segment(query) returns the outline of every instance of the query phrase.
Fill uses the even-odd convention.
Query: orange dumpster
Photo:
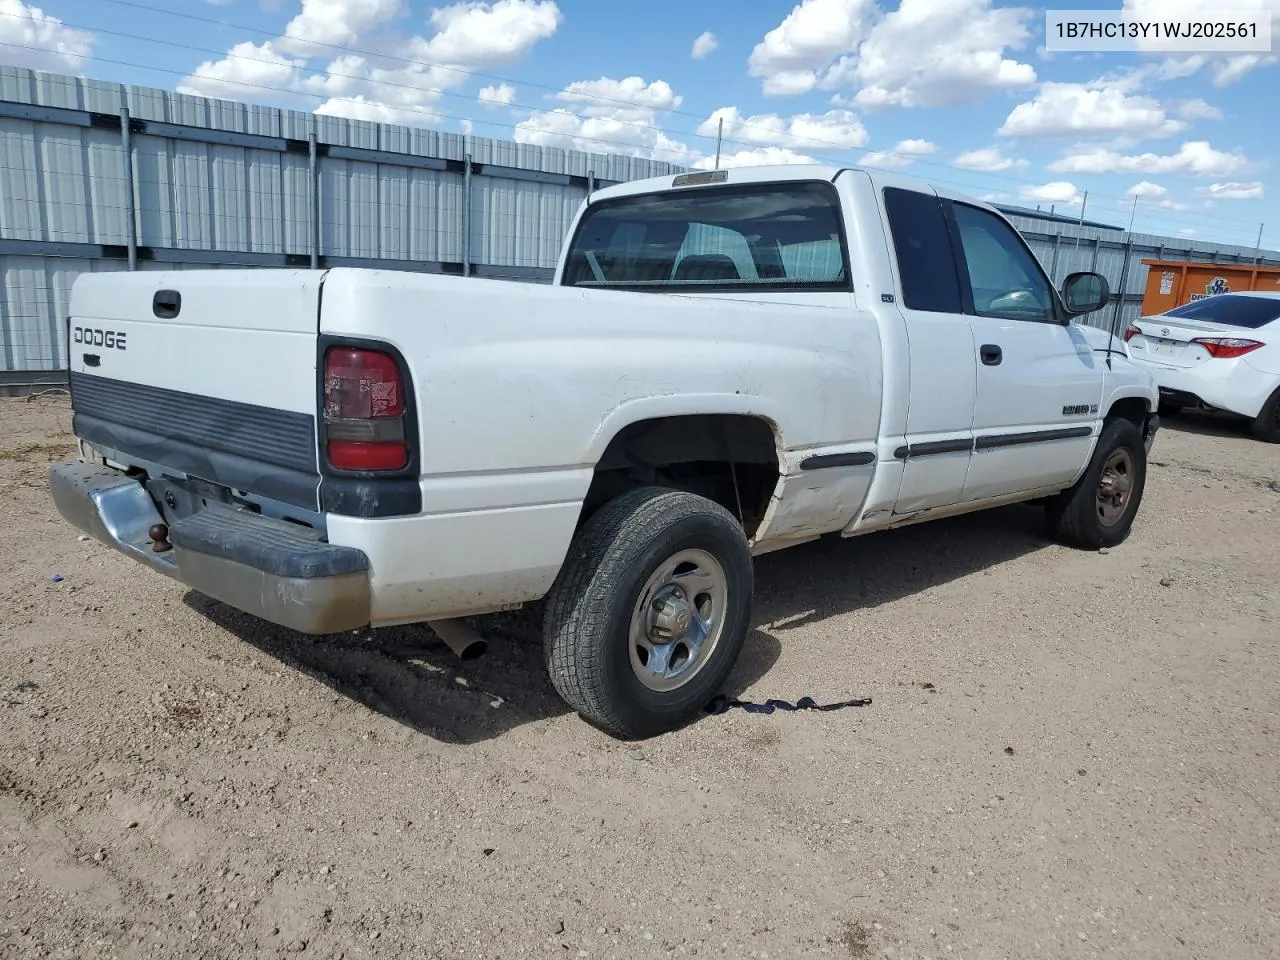
[[[1280,292],[1280,267],[1242,264],[1217,264],[1197,262],[1145,259],[1141,262],[1149,268],[1142,307],[1142,316],[1154,316],[1197,299],[1223,293],[1255,290],[1260,291]]]

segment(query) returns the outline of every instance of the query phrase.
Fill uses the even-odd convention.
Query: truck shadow
[[[513,729],[570,713],[553,689],[543,666],[538,608],[469,620],[489,642],[488,652],[478,659],[462,662],[426,627],[394,627],[319,638],[285,631],[191,591],[184,599],[187,606],[273,659],[330,687],[335,693],[443,743],[472,744],[496,738]],[[757,561],[755,623],[739,661],[723,693],[733,699],[765,677],[780,657],[787,632],[802,625],[895,601],[1047,547],[1040,511],[1029,507],[1010,507],[851,540],[832,538],[763,557]],[[768,695],[795,701],[804,691],[774,691]],[[815,676],[824,665],[814,662]]]

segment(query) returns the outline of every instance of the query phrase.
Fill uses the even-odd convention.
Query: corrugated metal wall
[[[598,155],[285,111],[0,66],[0,372],[57,370],[66,366],[64,321],[71,284],[84,271],[252,266],[369,266],[540,281],[549,279],[570,221],[591,187],[680,171],[670,164],[622,156]]]
[[[252,266],[370,266],[538,281],[548,281],[569,224],[590,187],[681,171],[669,164],[622,156],[591,154],[280,110],[0,66],[0,373],[65,369],[65,321],[71,284],[84,271]],[[1280,262],[1280,254],[1161,238],[1019,216],[1013,219],[1058,281],[1075,269],[1099,269],[1117,290],[1115,307],[1086,319],[1101,326],[1123,323],[1137,314],[1145,281],[1142,257],[1180,257],[1211,262]]]

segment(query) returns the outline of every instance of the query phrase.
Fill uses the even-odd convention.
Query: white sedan
[[[1226,293],[1196,300],[1159,315],[1143,317],[1128,327],[1124,335],[1132,359],[1149,371],[1160,389],[1161,410],[1200,407],[1229,411],[1252,419],[1255,437],[1280,444],[1280,293],[1264,292]]]

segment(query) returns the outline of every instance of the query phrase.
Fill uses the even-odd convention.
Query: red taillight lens
[[[1213,358],[1226,359],[1237,358],[1262,347],[1263,343],[1249,339],[1231,338],[1196,338],[1190,342],[1202,346]]]
[[[407,448],[403,442],[339,441],[331,440],[328,445],[329,458],[332,464],[340,469],[359,471],[391,471],[403,469],[407,465],[408,459]]]
[[[393,358],[383,353],[365,349],[335,348],[326,353],[325,396],[326,415],[333,419],[370,419],[399,417],[404,411],[404,396],[398,366]]]
[[[1144,334],[1140,327],[1133,325],[1129,325],[1123,334],[1123,341],[1127,343],[1135,336]]]
[[[409,450],[406,442],[404,416],[406,408],[403,382],[398,365],[393,357],[375,350],[342,347],[330,349],[326,354],[324,380],[325,443],[330,463],[338,469],[364,472],[403,470],[409,463]]]

